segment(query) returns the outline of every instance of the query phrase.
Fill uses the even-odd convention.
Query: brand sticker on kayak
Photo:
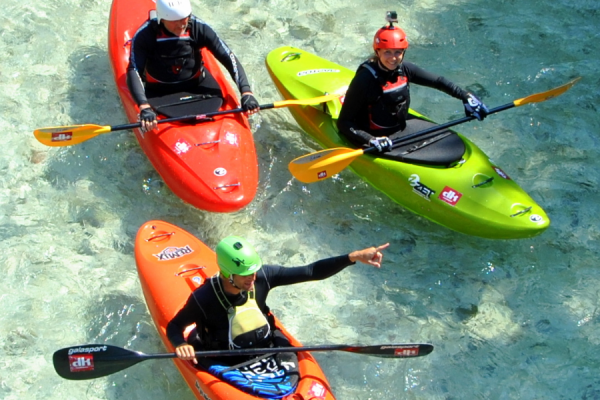
[[[168,247],[164,249],[158,254],[153,254],[153,256],[157,257],[159,261],[167,261],[179,258],[189,254],[193,253],[193,249],[188,245],[182,247]]]
[[[297,72],[297,76],[301,77],[302,76],[315,74],[324,73],[338,73],[341,71],[338,69],[311,69],[313,70],[308,70]]]
[[[319,179],[323,179],[327,178],[327,173],[326,171],[322,171],[317,173],[317,178]]]
[[[308,394],[308,398],[313,399],[324,399],[326,395],[326,390],[324,386],[320,383],[316,381],[313,381],[309,390]]]
[[[214,175],[219,176],[225,176],[227,174],[227,170],[225,168],[219,167],[214,170]]]
[[[192,147],[189,143],[182,139],[180,139],[175,143],[174,150],[176,154],[180,155],[188,152]]]
[[[236,134],[229,132],[228,131],[225,135],[224,141],[232,145],[239,146],[238,137]]]
[[[453,189],[448,186],[445,186],[445,187],[441,193],[438,198],[443,201],[453,206],[455,206],[458,202],[462,196],[462,193],[459,192]]]
[[[509,180],[511,180],[511,178],[500,168],[496,166],[492,166],[495,171],[498,175],[504,179]]]
[[[420,177],[416,174],[412,174],[408,179],[409,183],[413,188],[413,192],[417,194],[427,200],[431,201],[430,199],[431,195],[435,194],[436,192],[424,184],[420,181]]]
[[[543,217],[537,214],[534,214],[530,216],[530,221],[536,223],[543,223],[544,221]]]

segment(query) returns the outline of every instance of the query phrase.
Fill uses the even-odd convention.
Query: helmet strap
[[[242,288],[238,287],[234,282],[233,278],[233,274],[230,274],[229,279],[229,283],[234,287],[239,290],[242,290]]]

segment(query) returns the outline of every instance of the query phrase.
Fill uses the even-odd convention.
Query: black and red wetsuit
[[[219,300],[211,282],[208,280],[192,293],[183,307],[168,324],[166,332],[171,343],[176,347],[186,342],[183,333],[186,327],[195,323],[202,349],[206,350],[221,349],[228,349],[229,341],[228,336],[229,326],[228,313]],[[266,302],[269,291],[275,287],[325,279],[339,272],[348,266],[354,264],[347,255],[324,259],[301,267],[286,267],[271,265],[265,265],[258,271],[254,286],[255,297],[257,305],[267,318],[271,326],[271,332],[275,331],[274,322]],[[234,295],[223,293],[232,306],[237,306],[245,303],[247,299],[247,292],[241,292],[240,294]],[[269,344],[257,343],[255,347],[269,347]],[[216,276],[209,279],[221,279]]]
[[[375,137],[382,136],[387,136],[407,129],[408,111],[410,104],[410,83],[434,88],[463,101],[469,93],[443,77],[424,70],[411,62],[403,62],[394,72],[382,68],[377,60],[372,60],[361,64],[347,91],[342,109],[337,124],[339,131],[353,143],[358,146],[365,144]]]
[[[140,27],[132,39],[130,57],[127,73],[127,84],[134,98],[138,105],[148,103],[148,97],[187,91],[191,91],[209,77],[214,80],[204,68],[200,52],[202,48],[207,48],[228,71],[241,93],[251,91],[250,84],[243,68],[236,56],[226,44],[209,25],[191,14],[185,35],[177,36],[167,30],[155,20],[149,20]]]

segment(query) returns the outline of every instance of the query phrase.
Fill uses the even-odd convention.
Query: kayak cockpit
[[[406,163],[427,165],[439,167],[448,167],[461,161],[466,150],[465,143],[457,134],[449,130],[442,130],[419,136],[397,145],[392,151],[382,154],[370,153],[373,155]],[[410,128],[389,136],[393,140],[400,140],[404,137],[430,128],[437,125],[411,110],[409,117]],[[349,147],[354,147],[338,133],[336,122],[342,107],[342,102],[337,99],[314,107],[318,109],[322,108],[323,112],[331,116],[333,125],[341,141],[347,142]],[[343,96],[348,87],[344,87],[334,93]]]

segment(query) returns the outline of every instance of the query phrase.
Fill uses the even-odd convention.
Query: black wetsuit
[[[168,31],[154,20],[150,20],[140,27],[132,39],[130,59],[127,72],[127,84],[134,98],[138,105],[148,103],[148,97],[160,96],[167,94],[188,91],[193,93],[195,87],[202,86],[219,91],[218,85],[209,72],[204,70],[200,53],[200,49],[207,48],[228,71],[241,93],[251,91],[248,79],[242,66],[235,55],[210,26],[192,14],[189,20],[188,26],[185,36],[180,38]]]
[[[228,336],[229,324],[227,311],[221,304],[209,280],[208,280],[192,293],[183,307],[167,325],[167,336],[174,347],[186,343],[183,333],[186,327],[195,323],[202,349],[206,350],[221,349],[228,349]],[[303,267],[286,267],[270,265],[265,265],[258,271],[256,280],[254,284],[257,305],[268,319],[273,332],[275,331],[274,322],[266,302],[269,291],[278,286],[289,285],[302,282],[326,279],[354,263],[350,261],[347,254],[318,261]],[[227,299],[234,307],[246,303],[247,293],[243,292],[237,295],[226,294]],[[258,343],[256,347],[269,347],[270,344]],[[221,279],[215,276],[210,279]]]
[[[411,128],[411,120],[396,119],[397,126],[387,129],[371,129],[371,108],[382,101],[383,87],[387,82],[394,83],[402,76],[406,78],[406,85],[404,89],[402,98],[397,99],[398,104],[386,105],[384,107],[401,109],[400,116],[405,117],[410,105],[410,98],[409,87],[411,83],[434,88],[458,99],[465,100],[468,92],[441,76],[426,71],[410,62],[404,62],[394,71],[384,70],[377,61],[367,63],[375,72],[377,77],[367,68],[361,65],[358,70],[347,91],[344,102],[337,124],[339,131],[354,144],[358,146],[366,144],[376,136],[389,136],[394,138],[393,133],[402,131],[402,136],[422,128],[423,124]]]

